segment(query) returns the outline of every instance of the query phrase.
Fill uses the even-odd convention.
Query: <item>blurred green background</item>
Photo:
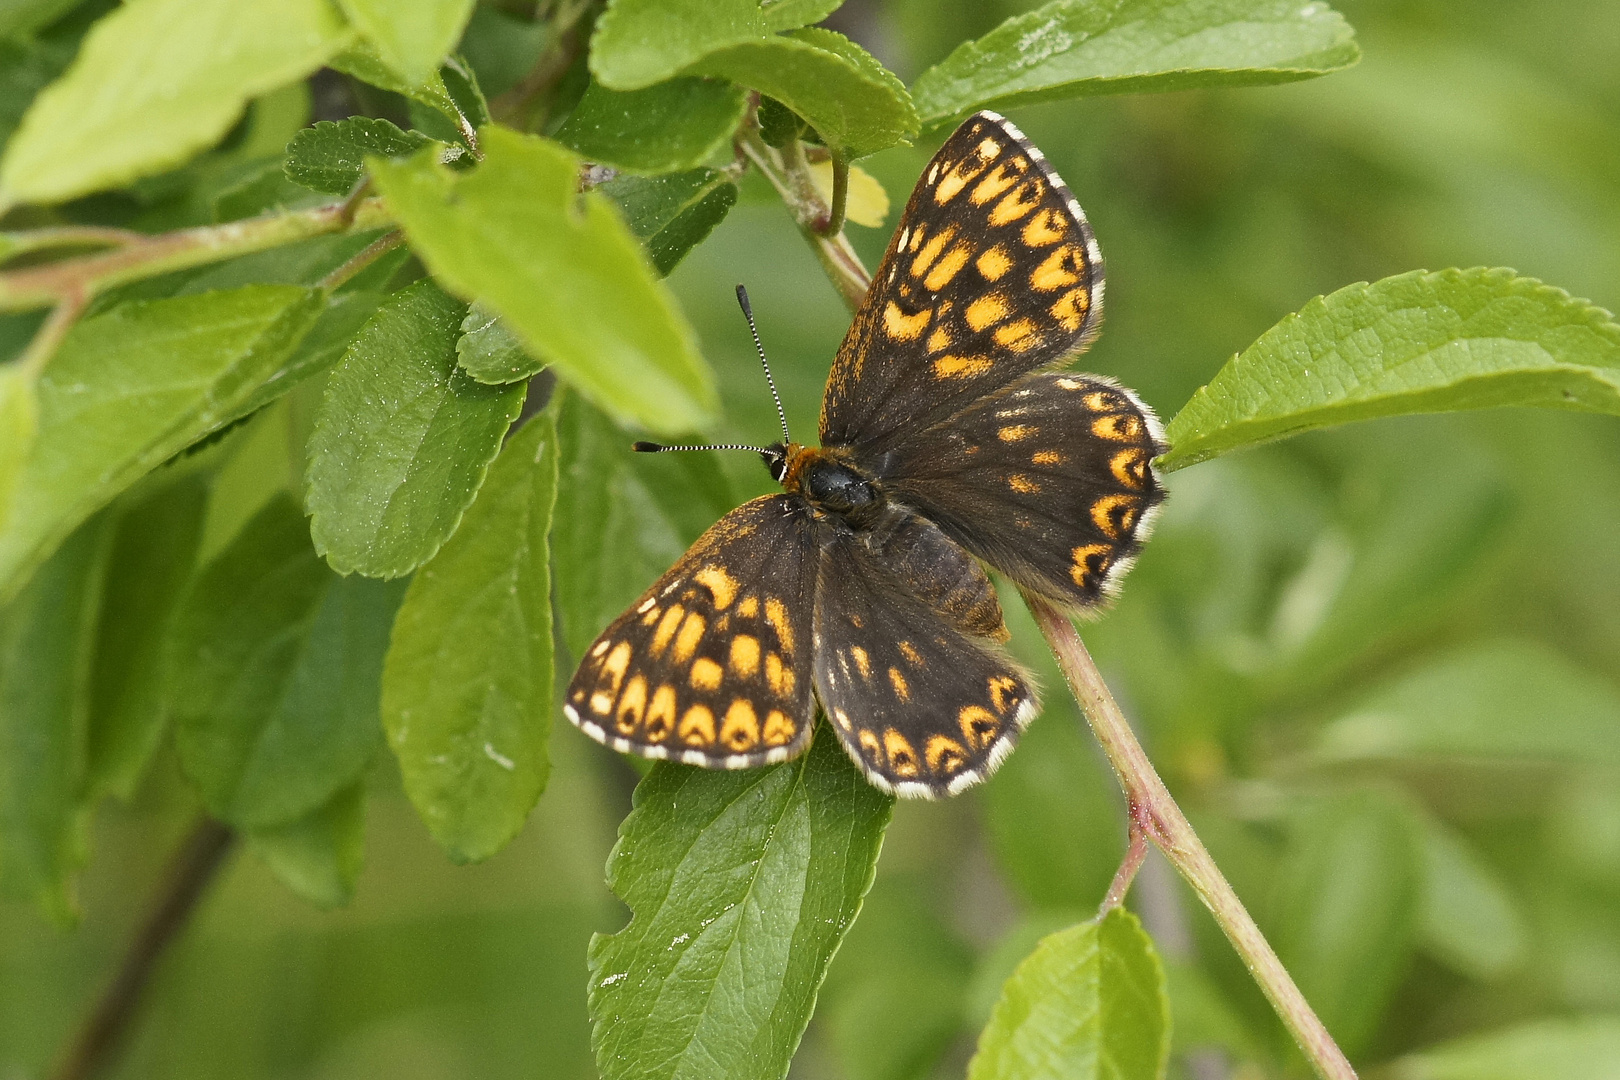
[[[1399,1077],[1496,1077],[1423,1052],[1461,1036],[1551,1040],[1589,1068],[1545,1075],[1610,1077],[1620,1054],[1620,423],[1585,414],[1518,411],[1380,421],[1304,438],[1175,473],[1165,514],[1118,607],[1084,633],[1166,779],[1311,999],[1358,1065],[1395,1062]],[[1082,101],[1013,112],[1087,208],[1109,267],[1104,335],[1079,366],[1119,377],[1168,418],[1229,356],[1316,294],[1411,269],[1500,264],[1620,308],[1620,5],[1610,0],[1343,0],[1366,57],[1347,73],[1282,87]],[[251,851],[238,852],[160,977],[119,1076],[431,1079],[592,1076],[585,1004],[585,941],[624,921],[601,870],[636,778],[630,768],[562,723],[553,741],[557,769],[525,833],[486,865],[452,867],[428,839],[386,758],[369,779],[365,868],[351,906],[321,913],[289,893]],[[1001,981],[1042,933],[1093,913],[1124,847],[1118,794],[1020,607],[1008,604],[1018,648],[1048,687],[1046,713],[993,782],[947,804],[899,804],[868,905],[836,960],[791,1077],[866,1080],[960,1076]],[[180,803],[172,760],[162,762],[134,801],[98,812],[76,929],[56,929],[29,906],[0,901],[0,1080],[41,1076],[114,964],[195,805]],[[765,184],[749,182],[740,206],[670,279],[724,387],[725,438],[772,439],[776,420],[731,291],[745,281],[796,433],[812,433],[826,369],[849,317]],[[1155,859],[1130,898],[1168,959],[1177,1031],[1173,1074],[1203,1080],[1290,1075],[1299,1068],[1263,1001],[1196,902]],[[830,20],[907,78],[1030,3],[851,0]],[[467,52],[496,83],[515,23],[492,4],[475,19]],[[863,161],[899,208],[933,146],[925,141]],[[751,455],[725,460],[738,499],[771,486]],[[889,231],[852,229],[873,266]]]

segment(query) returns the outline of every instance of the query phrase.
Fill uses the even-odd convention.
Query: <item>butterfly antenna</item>
[[[736,450],[751,451],[764,454],[769,452],[766,448],[743,444],[678,445],[668,445],[645,441],[637,441],[632,444],[632,451],[646,453],[673,451]]]
[[[783,405],[771,372],[754,319],[745,285],[738,284],[736,288],[737,299],[748,323],[750,331],[778,412],[784,436],[784,443],[792,443]]]

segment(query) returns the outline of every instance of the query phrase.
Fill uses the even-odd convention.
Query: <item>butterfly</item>
[[[1104,284],[1101,255],[1081,208],[1043,156],[1008,120],[985,110],[964,121],[927,165],[832,366],[820,416],[820,448],[785,441],[755,449],[784,489],[730,511],[589,647],[564,696],[564,714],[590,736],[618,751],[710,768],[750,768],[794,758],[810,745],[818,701],[832,731],[873,785],[898,796],[934,798],[957,793],[992,774],[1039,708],[1032,680],[1002,647],[1009,631],[985,565],[1073,613],[1093,611],[1110,599],[1148,534],[1164,493],[1151,461],[1167,448],[1159,421],[1132,392],[1106,378],[1055,369],[1091,342],[1099,326]]]

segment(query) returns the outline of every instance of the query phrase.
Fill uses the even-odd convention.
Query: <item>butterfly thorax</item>
[[[767,458],[768,466],[787,492],[804,497],[815,509],[843,518],[856,528],[870,528],[882,514],[886,500],[877,482],[856,467],[845,450],[809,447],[791,442],[782,448],[779,464]]]

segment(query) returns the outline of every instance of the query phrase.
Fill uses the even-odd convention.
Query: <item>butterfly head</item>
[[[772,479],[781,483],[787,474],[790,457],[801,448],[794,444],[777,442],[762,448],[759,452]]]

